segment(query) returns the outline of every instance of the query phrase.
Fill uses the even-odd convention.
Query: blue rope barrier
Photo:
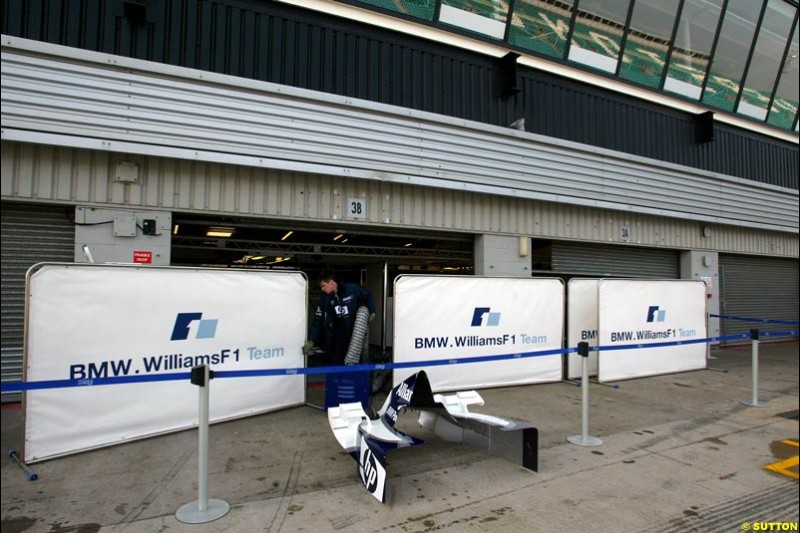
[[[467,364],[568,354],[577,352],[577,347],[569,348],[463,358],[452,358],[424,361],[312,367],[223,371],[213,371],[215,378],[233,378],[294,375],[312,375],[359,372]],[[126,376],[70,380],[58,380],[6,383],[2,383],[1,388],[2,392],[18,392],[34,390],[151,382],[186,380],[190,379],[191,372]],[[614,346],[603,346],[589,347],[590,351],[609,351],[652,348],[716,342],[751,338],[749,333],[737,334],[699,339],[651,343],[644,344],[640,343]],[[797,330],[762,332],[764,336],[788,336],[799,335]]]
[[[313,375],[372,371],[476,363],[567,354],[577,351],[577,348],[567,348],[537,351],[466,358],[452,358],[426,361],[366,364],[339,366],[304,367],[292,368],[225,371],[214,370],[214,378],[231,378],[296,375]],[[29,390],[34,390],[116,384],[190,379],[190,372],[159,374],[73,380],[61,380],[7,383],[2,383],[2,392],[19,392]]]
[[[2,383],[2,392],[16,392],[28,390],[35,390],[61,388],[68,388],[133,383],[186,380],[191,378],[191,372],[180,372],[182,373],[156,374],[85,379],[66,380],[51,380],[13,383]]]
[[[744,321],[758,323],[778,324],[789,325],[796,325],[800,324],[798,321],[780,320],[757,318],[746,317],[742,317],[726,315],[721,315],[711,314],[708,316],[715,318],[720,318],[724,319]]]
[[[763,336],[792,336],[800,334],[800,330],[788,330],[786,331],[762,331],[759,333]]]

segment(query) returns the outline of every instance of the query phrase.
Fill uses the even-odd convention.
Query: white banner
[[[462,276],[401,276],[394,283],[394,362],[400,362],[517,354],[562,348],[564,288],[562,281],[557,279],[521,279]],[[560,381],[562,374],[562,355],[552,355],[490,362],[424,367],[434,391],[438,391]],[[394,370],[395,386],[420,368]]]
[[[39,265],[29,276],[25,364],[27,381],[111,378],[123,376],[143,376],[187,372],[194,366],[207,363],[212,370],[250,370],[304,366],[301,348],[306,334],[306,278],[300,273],[157,267],[90,265]],[[25,393],[25,460],[30,462],[192,427],[198,419],[198,388],[186,380],[35,390]],[[305,400],[303,375],[256,378],[214,379],[210,386],[210,419],[220,421],[300,404]]]
[[[591,348],[598,346],[597,331],[598,326],[597,303],[597,288],[599,279],[570,279],[567,285],[567,347],[572,348],[577,347],[579,342],[587,342]],[[582,357],[575,353],[570,353],[568,357],[567,372],[567,379],[575,379],[582,376]],[[593,376],[597,374],[598,356],[596,351],[590,351],[588,359],[589,375]]]
[[[703,282],[691,280],[601,280],[598,284],[598,339],[600,346],[639,345],[637,349],[600,351],[598,367],[598,379],[602,382],[700,369],[706,368],[706,343],[647,348],[648,343],[681,342],[706,338],[706,290]]]

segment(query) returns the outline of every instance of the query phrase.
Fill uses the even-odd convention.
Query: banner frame
[[[637,278],[598,278],[597,283],[597,308],[598,330],[598,346],[601,346],[600,341],[600,285],[602,281],[635,281],[658,282],[668,282],[699,283],[703,285],[704,297],[703,324],[705,331],[704,338],[708,336],[708,314],[707,310],[708,306],[705,296],[707,288],[704,280],[692,279]],[[601,365],[603,350],[598,350],[597,371],[597,377],[598,383],[606,383],[609,381],[623,381],[631,379],[638,379],[676,374],[679,373],[708,369],[708,355],[709,353],[708,344],[706,341],[704,349],[704,367],[700,368],[653,373],[610,380],[605,380],[601,379]],[[654,349],[645,347],[644,349]]]
[[[28,381],[28,364],[29,352],[31,283],[33,276],[47,267],[79,268],[83,269],[98,268],[119,268],[141,270],[153,270],[199,272],[251,273],[255,274],[274,273],[301,275],[305,283],[304,306],[305,311],[304,340],[307,335],[308,327],[308,304],[309,298],[308,277],[304,272],[297,270],[268,270],[241,268],[233,269],[217,267],[197,267],[120,263],[39,262],[29,267],[25,274],[22,369],[22,382]],[[27,458],[26,431],[28,420],[28,395],[37,391],[22,391],[20,406],[21,414],[20,420],[21,425],[19,449],[24,460],[29,464],[68,456],[104,448],[193,429],[193,426],[168,429],[134,437],[55,454],[39,458]],[[307,386],[304,378],[302,400],[296,403],[235,415],[214,420],[212,424],[227,422],[291,408],[306,404]],[[307,358],[303,356],[303,365],[307,365]]]
[[[397,282],[403,278],[427,277],[461,279],[479,279],[525,281],[533,280],[550,281],[557,281],[561,284],[562,303],[560,311],[561,321],[560,319],[561,337],[558,343],[560,349],[564,349],[566,334],[565,300],[566,292],[566,284],[563,278],[554,276],[538,277],[491,276],[445,274],[404,273],[395,277],[392,289],[393,300],[392,305],[392,313],[395,320],[397,316]],[[556,380],[528,383],[524,385],[531,385],[547,383],[554,383],[563,381],[565,359],[562,353],[560,377]],[[393,361],[396,362],[394,350],[397,350],[397,327],[393,323]],[[463,389],[464,387],[453,386],[435,390],[437,392],[449,392]],[[493,388],[519,386],[523,384],[499,384],[480,388]],[[476,389],[480,387],[466,387]],[[419,368],[425,368],[421,364]],[[393,383],[395,379],[393,374]]]
[[[572,277],[566,283],[566,292],[567,298],[565,304],[565,344],[567,348],[573,348],[577,347],[577,342],[574,347],[570,345],[570,335],[572,326],[571,321],[570,306],[572,302],[570,295],[570,284],[574,281],[578,282],[585,281],[591,281],[595,283],[595,300],[597,300],[598,292],[598,285],[601,279],[620,279],[618,278],[594,278]],[[564,374],[567,381],[577,380],[582,377],[582,358],[576,353],[571,353],[565,355],[565,369]],[[589,355],[589,376],[597,377],[599,352],[595,350],[590,350]],[[590,348],[598,346],[599,340],[599,313],[597,302],[595,302],[594,310],[595,320],[594,328],[595,334],[594,342],[589,342]],[[577,362],[577,368],[575,373],[570,373],[570,362]]]

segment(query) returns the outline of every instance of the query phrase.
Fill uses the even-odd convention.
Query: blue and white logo
[[[657,306],[651,306],[648,308],[647,319],[647,323],[658,322],[665,322],[666,310],[661,309]]]
[[[499,326],[501,315],[499,312],[491,312],[490,307],[475,307],[471,324],[472,327],[489,326]]]
[[[218,319],[202,319],[202,313],[197,312],[195,313],[178,313],[175,322],[171,338],[172,341],[181,340],[188,340],[190,333],[190,327],[193,322],[198,322],[195,339],[207,339],[214,338],[218,322]]]

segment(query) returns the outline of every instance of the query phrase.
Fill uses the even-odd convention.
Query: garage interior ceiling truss
[[[174,220],[172,242],[173,264],[218,264],[258,266],[281,264],[285,267],[315,261],[322,257],[334,256],[352,259],[395,259],[404,263],[471,264],[474,251],[471,235],[429,234],[425,236],[388,231],[378,232],[373,228],[348,227],[312,228],[300,226],[275,226],[248,219],[204,219],[177,215]],[[230,237],[208,237],[208,232],[222,229],[229,231]]]
[[[183,237],[173,239],[173,248],[188,250],[207,250],[217,248],[223,248],[229,252],[243,252],[248,255],[266,255],[270,256],[332,254],[359,257],[393,257],[414,258],[428,260],[470,260],[472,255],[471,251],[457,250],[446,250],[437,248],[399,247],[372,245],[329,244],[307,243],[291,243],[268,241],[255,241],[231,239],[211,239],[204,237]]]

